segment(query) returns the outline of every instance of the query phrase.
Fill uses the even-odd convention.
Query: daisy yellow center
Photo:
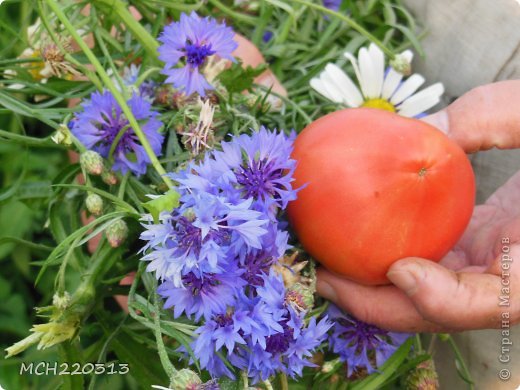
[[[372,108],[384,110],[392,112],[396,112],[395,106],[388,101],[384,99],[380,98],[375,98],[367,100],[362,104],[362,107]]]

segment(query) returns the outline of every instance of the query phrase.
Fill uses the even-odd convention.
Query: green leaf
[[[60,363],[66,363],[70,366],[74,363],[83,364],[83,359],[81,354],[82,350],[77,339],[75,341],[69,342],[68,341],[60,344]],[[63,380],[61,389],[67,390],[84,389],[84,380],[83,375],[63,375],[61,380]]]
[[[379,390],[402,364],[408,356],[411,347],[413,343],[413,339],[409,338],[406,342],[402,344],[392,356],[379,368],[379,372],[371,375],[361,381],[354,384],[351,389],[354,390]]]
[[[159,216],[162,211],[172,212],[179,204],[179,193],[173,189],[170,189],[169,191],[162,195],[156,198],[142,204],[144,208],[148,210],[153,217],[154,223],[158,223],[159,219]]]
[[[228,69],[225,70],[217,77],[230,94],[235,93],[239,93],[246,90],[250,90],[256,77],[265,71],[267,65],[263,64],[255,68],[248,66],[244,68],[239,60]]]
[[[400,24],[388,24],[389,26],[397,29],[408,39],[420,56],[424,58],[425,57],[425,53],[416,35],[407,27]]]
[[[87,234],[90,230],[106,221],[122,217],[129,215],[125,212],[118,211],[110,213],[101,216],[84,226],[75,231],[60,242],[45,261],[44,261],[35,281],[35,285],[37,284],[42,276],[45,272],[48,266],[56,264],[69,248],[77,240],[78,244],[74,246],[79,246],[79,240]]]
[[[135,340],[123,329],[112,340],[110,344],[111,347],[119,359],[119,364],[128,364],[129,372],[136,380],[142,389],[148,389],[153,385],[164,383],[168,383],[168,379],[164,373],[158,361],[157,352],[150,349]],[[152,364],[149,362],[155,362]]]
[[[2,237],[15,237],[20,238],[30,234],[31,229],[34,217],[34,212],[21,202],[15,201],[10,201],[2,204],[0,207],[0,230]],[[14,248],[14,242],[10,243],[6,240],[1,243],[5,244],[0,247],[0,259],[1,259],[8,255]]]

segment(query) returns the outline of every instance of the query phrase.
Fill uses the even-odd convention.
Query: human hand
[[[317,290],[320,295],[334,302],[361,320],[394,331],[418,332],[422,331],[439,332],[489,328],[500,328],[505,320],[511,326],[520,322],[520,288],[520,256],[520,170],[505,185],[500,188],[482,205],[476,206],[470,223],[463,236],[454,248],[438,263],[419,258],[401,259],[392,265],[386,275],[394,285],[378,286],[365,286],[337,276],[322,268],[318,272]],[[476,88],[461,97],[445,109],[423,119],[442,130],[468,153],[496,148],[520,148],[520,80],[495,83]]]

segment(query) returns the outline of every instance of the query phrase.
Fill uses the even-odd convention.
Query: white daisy
[[[424,77],[418,74],[414,74],[403,80],[404,75],[390,66],[385,72],[385,60],[384,53],[374,44],[370,44],[368,49],[364,47],[360,49],[357,60],[349,51],[343,54],[351,62],[358,81],[359,87],[351,80],[347,74],[336,65],[332,63],[327,64],[324,70],[315,78],[311,79],[310,84],[312,88],[333,102],[343,104],[349,107],[369,107],[387,110],[408,117],[417,117],[438,103],[445,87],[440,83],[436,83],[421,91],[416,93],[419,88],[425,81]],[[411,62],[413,55],[411,51],[406,51],[400,54],[401,59]]]

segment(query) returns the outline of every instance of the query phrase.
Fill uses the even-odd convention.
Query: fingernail
[[[387,276],[390,281],[400,289],[402,290],[409,296],[413,295],[416,291],[418,286],[417,279],[415,274],[405,269],[400,270],[393,270],[388,272]]]
[[[336,293],[333,287],[328,283],[318,278],[317,283],[317,293],[324,298],[325,298],[334,302],[336,302],[337,298]]]

